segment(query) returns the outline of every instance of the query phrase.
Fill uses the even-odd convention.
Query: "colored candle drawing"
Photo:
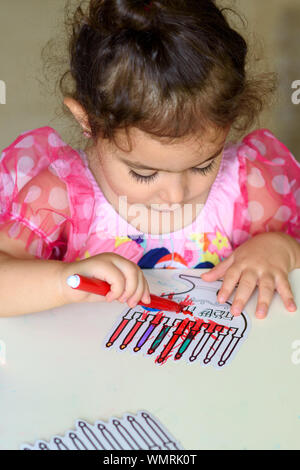
[[[167,322],[162,328],[156,339],[154,340],[152,344],[148,350],[148,353],[149,355],[154,353],[156,349],[160,346],[161,343],[168,333],[172,326],[175,326],[178,321],[179,320],[175,319],[172,324],[171,322],[171,318],[167,318]]]
[[[195,338],[200,331],[202,323],[203,325],[203,321],[204,320],[200,319],[193,323],[194,324],[190,330],[187,336],[183,342],[175,356],[175,360],[179,360]]]
[[[156,315],[155,315],[153,319],[147,329],[137,343],[134,349],[134,352],[138,352],[140,350],[156,328],[161,322],[163,318],[163,314],[161,313]]]
[[[130,320],[131,321],[132,320],[135,314],[135,312],[131,309],[126,312],[126,314],[121,318],[123,318],[121,322],[110,338],[108,342],[106,343],[106,347],[111,347],[121,334],[126,327]]]
[[[123,350],[130,344],[130,351],[134,353],[141,353],[147,356],[155,355],[155,363],[164,365],[169,358],[178,361],[182,359],[190,364],[194,362],[219,368],[230,362],[240,347],[243,340],[247,337],[249,328],[249,321],[246,314],[242,313],[239,317],[234,317],[230,312],[230,305],[221,305],[217,302],[216,293],[216,286],[209,286],[198,277],[180,274],[177,279],[189,280],[193,287],[186,292],[166,294],[160,294],[170,300],[175,300],[182,308],[181,312],[151,311],[143,306],[135,308],[134,316],[129,312],[120,319],[114,331],[110,333],[107,342],[107,347],[114,344],[115,348]]]
[[[125,338],[120,346],[120,348],[121,350],[126,348],[130,343],[133,339],[136,334],[146,320],[148,316],[148,315],[147,311],[146,313],[141,313],[137,319],[135,324]]]
[[[165,347],[162,352],[157,359],[157,362],[160,363],[164,362],[171,351],[175,345],[179,338],[184,332],[190,322],[190,319],[183,319],[179,324],[177,328],[173,334],[173,336]]]

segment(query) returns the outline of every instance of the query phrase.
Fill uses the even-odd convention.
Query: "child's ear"
[[[90,127],[88,121],[88,117],[85,110],[78,101],[70,97],[65,97],[63,103],[64,101],[64,105],[68,107],[68,108],[75,118],[80,125],[85,131],[90,132]]]

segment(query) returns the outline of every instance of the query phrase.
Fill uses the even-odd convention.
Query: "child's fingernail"
[[[291,310],[296,310],[297,308],[297,307],[294,301],[290,301],[288,305],[288,308],[293,309]]]
[[[219,303],[224,303],[226,298],[225,297],[224,295],[220,295],[218,298]]]
[[[265,317],[266,315],[266,309],[262,307],[261,307],[257,310],[256,315],[260,317]]]

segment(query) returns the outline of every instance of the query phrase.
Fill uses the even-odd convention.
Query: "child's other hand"
[[[129,307],[134,308],[140,300],[144,303],[150,303],[150,294],[148,284],[139,266],[123,257],[119,255],[109,252],[94,256],[81,261],[66,264],[63,271],[61,281],[66,303],[75,302],[98,302],[105,301],[110,302],[116,300],[127,303]],[[67,285],[66,280],[68,276],[76,273],[89,277],[94,277],[105,281],[111,285],[111,289],[105,297],[98,295],[72,289]]]
[[[251,296],[257,285],[259,290],[256,317],[261,319],[265,318],[272,300],[275,290],[277,290],[282,299],[287,310],[293,312],[297,309],[289,282],[288,277],[289,272],[296,268],[296,260],[299,255],[300,246],[298,242],[287,234],[276,232],[269,232],[261,234],[255,236],[236,249],[227,259],[221,262],[209,271],[201,276],[204,281],[211,282],[223,278],[224,282],[218,294],[218,303],[225,303],[232,293],[237,283],[239,283],[231,308],[231,313],[235,316],[240,315],[246,304]]]

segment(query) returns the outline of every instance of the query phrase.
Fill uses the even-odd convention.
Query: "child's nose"
[[[170,181],[166,182],[163,188],[160,193],[160,197],[165,203],[172,204],[180,204],[184,203],[186,191],[185,178],[180,176],[178,177],[172,178]]]

